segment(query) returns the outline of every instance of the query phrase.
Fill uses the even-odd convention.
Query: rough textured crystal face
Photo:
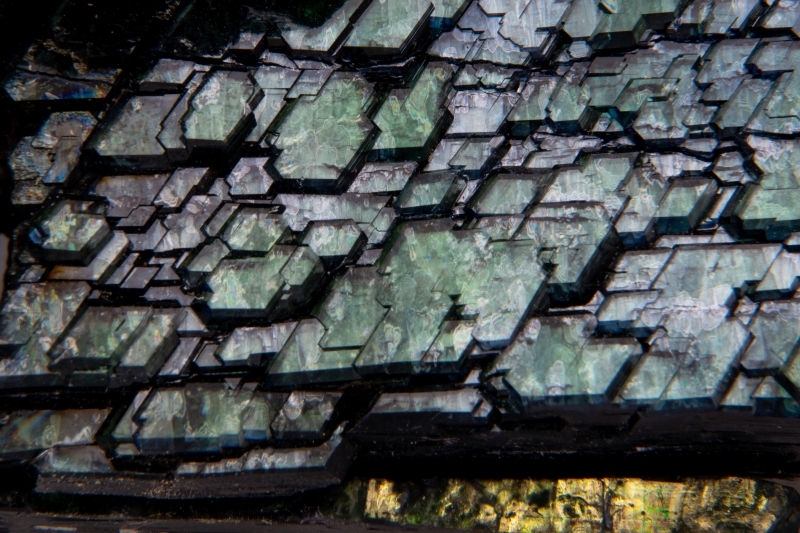
[[[353,164],[362,151],[364,143],[373,135],[374,125],[368,118],[365,112],[373,96],[371,85],[361,77],[351,73],[338,72],[331,75],[314,96],[308,95],[298,96],[298,100],[290,113],[277,131],[278,136],[275,145],[281,152],[275,163],[275,169],[284,179],[338,184],[344,171],[352,169]]]
[[[387,157],[418,159],[425,156],[427,151],[447,116],[442,108],[447,95],[447,84],[453,76],[453,68],[447,63],[434,62],[427,65],[415,82],[410,91],[406,89],[395,89],[386,99],[373,120],[381,133],[372,148]]]
[[[207,304],[211,310],[239,316],[250,314],[261,315],[268,314],[280,297],[280,291],[285,282],[280,272],[288,262],[290,255],[288,250],[281,248],[264,257],[255,257],[244,259],[224,259],[210,276],[207,283],[211,293],[207,298]]]
[[[385,2],[371,3],[363,15],[359,18],[346,42],[345,47],[357,50],[362,50],[366,53],[380,55],[401,52],[409,46],[414,35],[421,30],[421,27],[434,9],[433,3],[427,0],[417,0],[405,1],[389,0]]]
[[[800,46],[800,3],[784,0],[359,0],[272,3],[148,0],[136,8],[68,0],[46,15],[36,42],[21,44],[4,77],[8,186],[2,196],[11,246],[0,313],[0,464],[29,471],[36,492],[202,501],[235,498],[273,502],[286,514],[300,507],[328,516],[382,520],[391,524],[506,531],[796,531],[799,500],[786,488],[753,480],[674,481],[729,474],[794,479],[799,471],[796,419],[800,416]],[[429,482],[381,480],[376,465],[406,480],[416,476]],[[632,473],[663,481],[603,478]],[[55,504],[26,493],[20,501]]]

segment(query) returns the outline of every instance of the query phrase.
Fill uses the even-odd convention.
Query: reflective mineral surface
[[[355,0],[281,2],[158,0],[118,7],[67,0],[45,18],[34,40],[7,52],[0,107],[11,132],[3,142],[2,229],[10,239],[0,322],[0,503],[42,511],[114,509],[114,502],[147,498],[162,518],[187,501],[270,502],[240,513],[361,523],[500,531],[796,532],[800,518],[800,378],[800,75],[800,2],[789,0]]]

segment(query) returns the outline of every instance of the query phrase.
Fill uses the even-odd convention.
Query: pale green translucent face
[[[360,378],[353,368],[353,364],[358,354],[358,348],[335,350],[328,349],[324,350],[320,345],[320,341],[325,334],[325,328],[319,321],[312,319],[301,321],[278,355],[269,372],[270,379],[272,383],[283,386],[290,385],[294,386],[319,382],[326,383],[356,380]]]
[[[0,449],[3,453],[40,450],[54,446],[65,444],[69,445],[90,444],[109,413],[109,409],[76,409],[72,410],[39,411],[16,416],[12,423],[6,425],[0,433]]]
[[[122,381],[127,382],[146,380],[156,374],[179,343],[175,329],[185,317],[185,312],[180,309],[162,309],[154,312],[143,327],[138,337],[129,347],[122,357],[115,371]]]
[[[211,384],[202,384],[180,389],[163,389],[155,392],[145,400],[139,415],[132,421],[140,427],[134,438],[138,447],[145,452],[167,449],[189,452],[218,452],[228,448],[235,448],[244,444],[246,429],[259,417],[267,419],[274,415],[273,409],[257,398],[263,394],[250,391],[233,391],[223,386]]]
[[[429,63],[424,69],[410,91],[395,91],[389,95],[373,120],[381,133],[372,149],[389,156],[404,157],[417,158],[432,142],[432,136],[444,117],[441,107],[447,94],[447,84],[453,76],[453,68],[444,63]]]
[[[674,183],[672,188],[667,192],[656,213],[656,219],[660,233],[683,233],[693,230],[699,220],[700,213],[704,213],[717,189],[716,183],[710,180],[686,180]]]
[[[41,232],[46,236],[40,243],[41,247],[45,253],[55,258],[86,260],[110,234],[110,229],[103,215],[96,215],[85,212],[81,205],[77,202],[61,202],[50,215],[40,222],[39,227]]]
[[[142,328],[147,324],[151,310],[147,308],[118,308],[114,309],[92,308],[85,313],[54,353],[54,366],[62,366],[66,369],[79,370],[89,370],[105,366],[115,366],[140,333]]]
[[[612,384],[627,361],[641,353],[641,346],[632,339],[589,339],[596,322],[593,317],[584,315],[572,317],[557,317],[534,319],[529,322],[514,342],[495,363],[496,369],[509,369],[504,380],[519,396],[524,405],[555,399],[574,400],[580,402],[603,403],[613,392]]]
[[[311,224],[303,240],[316,255],[325,258],[343,258],[351,254],[363,236],[361,229],[352,221],[347,221],[343,223],[325,222],[316,222]]]
[[[278,129],[278,137],[275,146],[282,151],[275,163],[275,169],[286,180],[338,181],[344,170],[348,168],[356,155],[361,149],[374,127],[365,114],[365,108],[372,96],[372,87],[362,77],[348,73],[333,73],[316,96],[300,96],[292,111]]]
[[[189,110],[183,119],[185,136],[188,143],[195,143],[199,146],[227,146],[236,132],[242,125],[251,110],[251,100],[254,95],[255,85],[250,76],[245,73],[229,71],[218,71],[208,78],[192,99]]]
[[[250,208],[244,208],[237,211],[229,222],[223,233],[223,238],[231,249],[252,252],[269,252],[272,248],[284,235],[288,228],[283,219],[278,216],[270,215],[268,211]]]
[[[456,199],[464,185],[464,181],[458,172],[448,171],[440,171],[418,175],[410,180],[399,196],[397,202],[397,207],[401,212],[416,213],[439,213],[447,211]]]
[[[279,274],[288,261],[291,253],[284,249],[278,249],[263,257],[254,257],[246,259],[224,259],[206,282],[211,292],[207,299],[207,304],[212,311],[253,314],[257,316],[267,314],[275,303],[286,280]]]
[[[95,150],[102,156],[145,156],[162,154],[163,149],[155,138],[159,132],[159,124],[165,117],[178,99],[178,95],[166,95],[164,96],[147,96],[135,97],[128,101],[108,130],[98,139]]]
[[[378,49],[384,49],[388,52],[394,49],[402,48],[414,31],[433,8],[430,0],[412,0],[408,2],[393,0],[388,0],[384,2],[373,2],[359,19],[348,39],[344,45],[351,48]]]
[[[472,207],[476,213],[483,215],[491,215],[514,214],[522,213],[533,200],[537,192],[546,181],[545,177],[525,176],[499,174],[487,180],[483,187],[473,198]]]

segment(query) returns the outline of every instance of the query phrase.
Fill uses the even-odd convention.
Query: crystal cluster
[[[0,460],[31,462],[38,472],[38,491],[186,498],[285,494],[338,484],[360,452],[395,457],[448,453],[459,457],[595,451],[695,445],[700,440],[741,445],[789,446],[798,433],[786,420],[800,413],[800,138],[800,8],[785,0],[346,0],[315,26],[239,4],[218,8],[198,0],[180,14],[162,5],[140,28],[172,28],[153,42],[134,33],[111,37],[98,28],[83,37],[69,30],[77,3],[66,2],[51,40],[36,41],[13,67],[3,87],[16,106],[71,100],[69,111],[53,111],[10,151],[11,205],[16,223],[0,320],[0,397],[28,391],[61,400],[66,409],[9,411],[0,429]],[[105,408],[82,408],[84,396],[108,398]],[[538,429],[542,419],[557,420],[561,431]]]

